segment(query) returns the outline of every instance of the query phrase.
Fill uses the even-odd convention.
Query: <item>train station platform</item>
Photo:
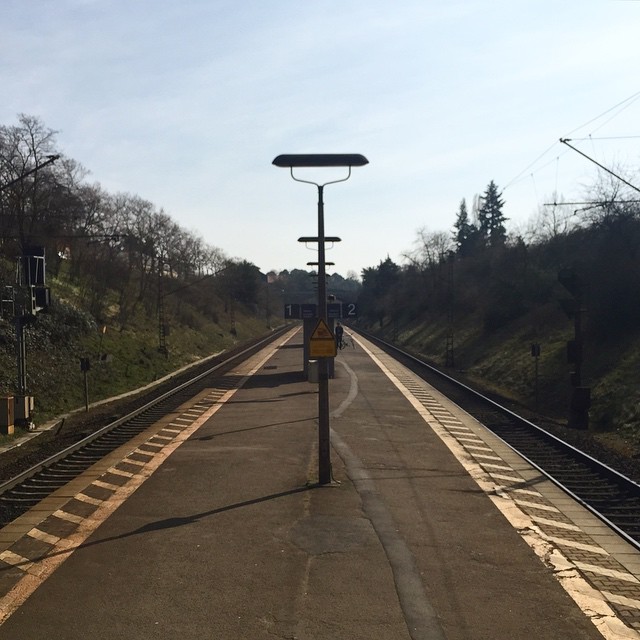
[[[637,555],[480,425],[406,369],[361,338],[338,355],[330,385],[333,483],[317,486],[317,387],[302,378],[302,331],[293,331],[226,375],[224,384],[206,391],[155,426],[154,431],[127,446],[0,533],[0,640],[228,639],[373,640],[515,640],[640,638],[640,565]]]

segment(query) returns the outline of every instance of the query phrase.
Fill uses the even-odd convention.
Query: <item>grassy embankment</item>
[[[455,373],[488,392],[497,394],[531,411],[536,410],[565,424],[568,411],[571,365],[567,364],[566,343],[573,335],[573,325],[554,304],[550,304],[515,320],[490,334],[484,333],[480,318],[470,316],[454,321],[454,339]],[[640,455],[640,335],[628,335],[609,342],[586,340],[583,370],[583,385],[591,387],[590,432],[598,441],[627,455]],[[444,366],[447,330],[446,319],[424,321],[417,318],[396,326],[397,343],[438,366]],[[535,359],[531,354],[531,343],[541,344],[541,353],[538,363],[538,398],[536,404]],[[395,330],[390,322],[377,332],[390,339]]]
[[[49,278],[48,284],[51,288],[52,306],[46,313],[39,313],[35,321],[25,329],[27,352],[26,364],[28,393],[35,397],[34,423],[41,424],[65,413],[85,406],[84,374],[80,368],[80,358],[90,358],[91,368],[87,375],[89,402],[94,402],[142,387],[186,365],[268,331],[264,317],[257,317],[255,311],[236,304],[232,315],[221,300],[212,299],[206,315],[184,300],[173,300],[165,302],[165,317],[170,329],[166,339],[168,357],[159,351],[159,325],[155,301],[141,301],[124,326],[118,322],[119,308],[115,293],[109,293],[104,316],[97,320],[88,312],[82,291],[62,276],[58,279]],[[14,395],[17,376],[14,323],[9,315],[0,319],[0,396]]]

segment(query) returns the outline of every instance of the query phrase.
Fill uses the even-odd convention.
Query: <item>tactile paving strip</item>
[[[84,521],[89,517],[105,502],[109,500],[132,479],[139,477],[146,465],[180,434],[186,431],[199,418],[214,405],[218,403],[223,395],[229,391],[226,384],[224,387],[213,389],[202,399],[129,453],[123,460],[109,469],[100,477],[75,496],[0,554],[0,597],[5,594],[21,579],[23,574],[42,575],[38,563],[50,555],[63,540],[73,534]],[[10,567],[18,571],[9,571]]]
[[[208,390],[196,401],[140,443],[120,460],[48,516],[42,516],[32,528],[16,537],[15,541],[0,552],[0,624],[6,620],[41,582],[48,577],[70,553],[81,545],[103,520],[100,513],[109,513],[114,504],[128,496],[150,476],[166,457],[196,430],[245,383],[249,376],[263,364],[266,358],[262,352],[240,365],[242,372],[231,372],[217,381],[217,386]],[[19,519],[4,529],[22,528]],[[28,513],[21,517],[32,517]]]
[[[93,481],[86,477],[87,484],[70,498],[64,493],[56,497],[56,492],[42,502],[42,507],[27,512],[2,529],[3,540],[0,546],[0,625],[4,622],[63,561],[69,554],[82,545],[108,515],[149,477],[171,453],[203,424],[257,371],[261,368],[279,346],[286,343],[298,329],[294,329],[283,337],[278,345],[270,345],[239,364],[237,368],[218,379],[215,386],[204,392],[169,422],[158,426],[155,434],[138,436],[138,443],[134,450],[120,452],[127,444],[111,454],[114,464]],[[91,472],[91,468],[78,479]],[[50,509],[45,504],[56,506]]]
[[[583,531],[517,472],[480,437],[441,404],[437,398],[430,393],[424,382],[386,354],[372,347],[372,352],[420,404],[431,418],[428,423],[452,438],[477,465],[485,477],[485,486],[491,486],[489,493],[511,501],[533,524],[538,534],[567,561],[567,569],[572,568],[579,573],[586,582],[599,592],[623,623],[630,628],[640,632],[640,580]]]

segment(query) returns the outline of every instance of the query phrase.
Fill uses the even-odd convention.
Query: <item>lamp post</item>
[[[315,185],[318,191],[318,231],[317,235],[318,251],[318,317],[326,326],[327,318],[327,311],[325,245],[326,240],[324,228],[324,206],[323,195],[325,186],[345,181],[349,179],[352,167],[366,165],[369,161],[361,154],[286,154],[277,156],[273,161],[274,166],[289,168],[292,179],[299,182]],[[329,484],[331,480],[329,405],[328,366],[327,357],[319,357],[318,424],[319,464],[319,484]],[[308,180],[304,180],[294,175],[294,168],[314,168],[317,167],[344,167],[349,169],[346,177],[321,184]]]

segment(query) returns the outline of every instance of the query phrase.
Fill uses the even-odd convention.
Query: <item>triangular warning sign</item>
[[[312,358],[319,357],[335,357],[337,352],[336,341],[325,320],[320,317],[310,337],[309,346],[309,354]]]
[[[324,319],[320,318],[311,336],[311,340],[333,340],[334,337]]]

